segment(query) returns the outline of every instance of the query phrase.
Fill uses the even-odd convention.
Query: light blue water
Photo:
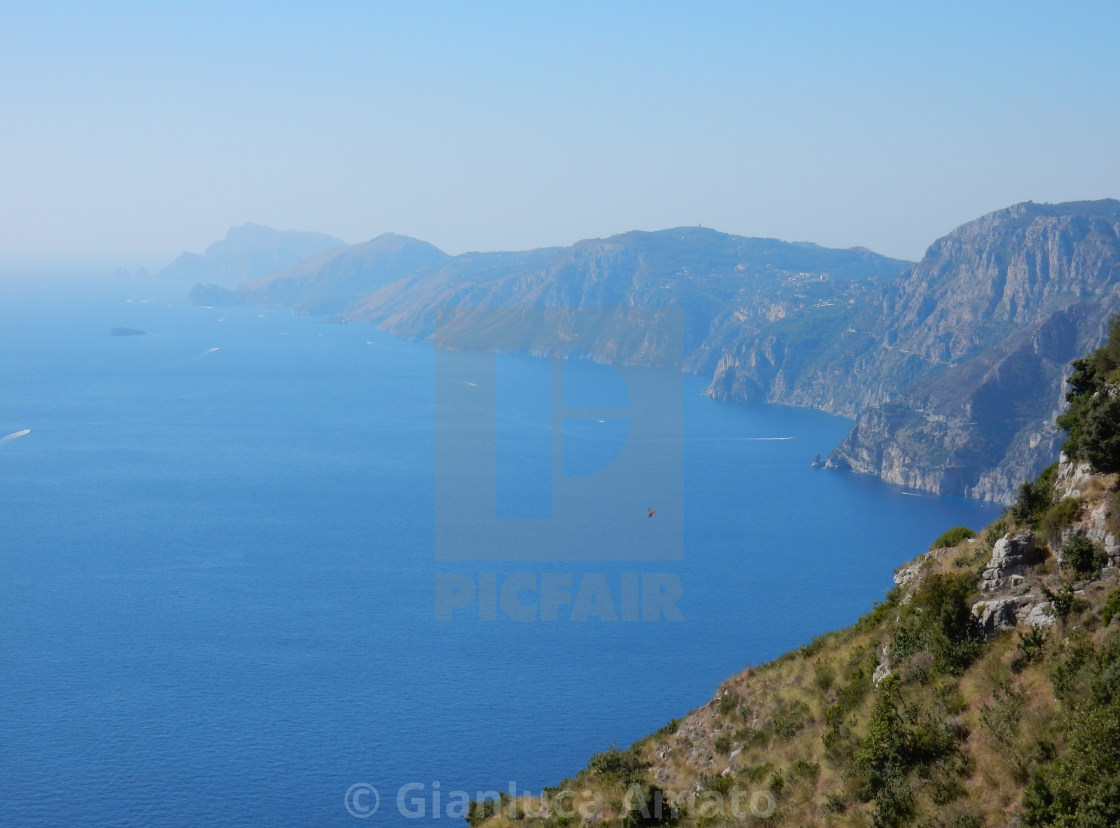
[[[655,570],[681,579],[680,623],[483,622],[461,611],[450,624],[434,620],[434,573],[449,570],[434,557],[433,351],[358,325],[334,326],[268,309],[200,309],[177,302],[177,291],[121,284],[98,288],[0,285],[0,436],[32,430],[0,444],[0,825],[357,825],[342,801],[349,786],[365,782],[381,790],[382,808],[367,824],[417,824],[396,813],[395,793],[410,781],[443,790],[537,789],[576,772],[593,752],[628,743],[708,700],[722,678],[855,619],[889,588],[891,572],[954,523],[978,527],[999,515],[997,508],[957,499],[910,496],[868,478],[811,469],[808,460],[836,445],[849,421],[792,408],[719,404],[700,397],[701,379],[684,378],[684,559],[654,564],[557,563],[537,570],[602,574],[616,586],[624,572]],[[505,358],[499,452],[531,452],[552,423],[535,390],[547,386],[548,360]],[[501,507],[530,514],[542,508],[532,462],[523,486],[504,484]],[[581,362],[569,369],[583,386],[610,398],[618,378],[610,369]],[[464,572],[509,574],[534,567],[513,562],[453,566]],[[600,466],[602,446],[588,440],[574,465]],[[108,337],[118,324],[147,330],[146,337]]]

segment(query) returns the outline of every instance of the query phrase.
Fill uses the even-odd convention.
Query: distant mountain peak
[[[435,250],[439,250],[434,245],[419,239],[405,235],[391,232],[385,232],[369,240],[350,246],[351,249],[364,249],[397,250],[409,247],[421,246]]]
[[[159,273],[160,278],[233,285],[253,280],[273,271],[289,266],[307,257],[333,248],[345,246],[345,242],[325,234],[291,230],[281,231],[247,221],[242,225],[229,228],[224,238],[209,245],[204,254],[184,253]]]
[[[217,290],[208,285],[199,287],[192,295],[203,303],[283,305],[302,313],[327,314],[340,312],[353,301],[392,281],[449,258],[447,254],[427,242],[403,235],[387,232],[359,244],[332,248],[303,258],[285,267],[275,269],[245,284],[236,292]]]

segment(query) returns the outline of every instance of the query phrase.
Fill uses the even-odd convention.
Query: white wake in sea
[[[17,439],[30,433],[30,429],[24,429],[19,431],[0,437],[0,444],[6,443]]]

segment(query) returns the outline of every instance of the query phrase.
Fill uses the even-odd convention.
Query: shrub
[[[655,735],[663,736],[667,736],[675,734],[679,727],[681,720],[678,718],[674,718],[657,731]]]
[[[784,774],[779,770],[771,774],[768,785],[772,793],[776,796],[780,796],[784,789],[786,782]]]
[[[766,762],[759,765],[744,767],[741,772],[745,779],[751,782],[759,782],[765,778],[773,769],[772,763]]]
[[[908,782],[903,778],[892,778],[883,787],[875,798],[876,806],[873,819],[873,825],[877,828],[894,828],[908,824],[915,813],[914,795]]]
[[[957,779],[943,776],[938,776],[931,780],[928,787],[930,799],[936,804],[943,806],[955,801],[965,794],[965,790]]]
[[[612,745],[608,750],[592,756],[588,763],[588,769],[597,774],[616,777],[625,782],[632,782],[641,780],[642,772],[650,765],[643,761],[637,751],[630,749],[623,751]]]
[[[1072,568],[1075,573],[1085,576],[1097,574],[1107,562],[1107,554],[1103,548],[1084,537],[1079,535],[1071,538],[1061,549],[1060,555],[1064,564]]]
[[[827,663],[819,665],[814,674],[813,683],[816,688],[822,692],[826,692],[832,687],[835,682],[835,672]]]
[[[468,805],[468,813],[466,819],[470,826],[476,826],[480,825],[488,819],[500,813],[502,808],[502,801],[491,799],[471,800]]]
[[[811,763],[804,760],[797,760],[791,769],[791,776],[795,778],[803,778],[815,783],[819,777],[820,773],[820,766],[816,763]]]
[[[734,737],[740,743],[747,748],[755,747],[764,744],[768,741],[768,736],[766,732],[760,729],[756,729],[751,727],[745,727],[735,732]]]
[[[976,532],[969,528],[964,526],[954,526],[941,535],[931,544],[930,549],[954,547],[964,540],[976,537]]]
[[[845,683],[838,689],[836,702],[825,711],[825,721],[830,727],[837,728],[847,715],[856,709],[871,687],[871,678],[874,668],[874,663],[868,663],[872,658],[877,664],[877,647],[859,648],[852,654],[845,677]]]
[[[1052,679],[1056,697],[1067,702],[1074,698],[1086,682],[1084,674],[1087,667],[1091,665],[1094,655],[1094,648],[1086,633],[1082,630],[1076,630],[1068,636],[1052,674]]]
[[[983,537],[983,541],[989,548],[994,547],[994,544],[1007,533],[1009,526],[1007,517],[1005,516],[992,523],[985,531]]]
[[[1120,753],[1120,705],[1115,697],[1107,700],[1091,700],[1074,708],[1068,717],[1070,747],[1054,760],[1036,772],[1024,796],[1023,824],[1029,826],[1060,825],[1079,826],[1120,825]]]
[[[805,658],[810,658],[824,647],[831,634],[825,634],[816,637],[807,644],[802,646],[799,650],[800,655]]]
[[[1045,596],[1051,603],[1051,613],[1060,620],[1066,619],[1075,609],[1079,609],[1081,605],[1075,594],[1072,583],[1065,582],[1056,593],[1043,585],[1042,590]]]
[[[623,828],[637,828],[641,826],[665,826],[676,825],[679,816],[669,802],[664,790],[654,785],[641,787],[641,796],[632,802],[628,813],[622,823]]]
[[[972,613],[970,600],[974,575],[967,573],[951,575],[935,573],[925,579],[905,609],[905,614],[890,642],[892,655],[900,661],[926,649],[933,655],[933,672],[955,675],[967,668],[978,655],[983,645],[982,634]]]
[[[864,632],[878,627],[889,618],[893,609],[901,602],[901,589],[897,586],[887,593],[885,600],[873,602],[872,610],[859,618],[855,625],[855,632]]]
[[[1020,487],[1017,500],[1010,510],[1010,514],[1013,520],[1020,524],[1029,525],[1033,528],[1038,528],[1039,522],[1046,511],[1053,505],[1054,491],[1054,481],[1057,471],[1057,464],[1052,464],[1043,471],[1035,481],[1024,482]]]
[[[1110,624],[1113,617],[1120,614],[1120,587],[1111,590],[1102,608],[1102,624],[1106,627]]]
[[[735,786],[735,779],[730,775],[717,775],[704,782],[703,787],[704,789],[725,795],[730,794]]]
[[[1058,418],[1057,423],[1069,436],[1062,449],[1070,458],[1087,460],[1097,471],[1107,473],[1120,471],[1120,400],[1117,370],[1120,365],[1120,316],[1111,320],[1107,343],[1089,356],[1073,361],[1073,370],[1068,380],[1066,398],[1070,404],[1066,412]]]
[[[718,710],[720,714],[726,715],[738,710],[742,702],[741,698],[733,692],[729,691],[725,691],[721,697]]]
[[[1020,633],[1019,651],[1013,659],[1010,665],[1014,672],[1020,672],[1029,664],[1040,661],[1043,655],[1047,636],[1044,628],[1036,626],[1029,631]]]
[[[900,698],[900,682],[895,676],[889,676],[880,683],[877,697],[871,711],[862,748],[856,759],[856,765],[867,774],[867,791],[876,799],[891,787],[892,780],[901,781],[910,770],[935,763],[952,755],[957,749],[956,741],[944,723],[938,718],[919,717],[918,711],[905,707]]]
[[[1055,536],[1064,528],[1079,518],[1082,510],[1082,504],[1079,499],[1067,497],[1047,509],[1039,521],[1039,529],[1046,536]]]
[[[1082,414],[1081,449],[1084,457],[1097,472],[1110,473],[1120,471],[1120,397],[1115,386],[1109,388],[1094,395],[1088,402]]]
[[[812,719],[810,708],[804,702],[798,701],[791,704],[782,704],[773,719],[773,728],[778,737],[790,738],[805,728]]]
[[[933,654],[923,650],[914,654],[898,666],[898,672],[901,679],[905,682],[916,682],[922,684],[927,684],[932,675],[935,660]]]

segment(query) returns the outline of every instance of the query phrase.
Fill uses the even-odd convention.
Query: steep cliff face
[[[881,354],[882,331],[878,331],[871,312],[877,297],[859,295],[828,311],[779,320],[758,330],[738,329],[723,337],[718,360],[712,370],[713,377],[706,392],[712,398],[733,401],[758,401],[817,408],[829,412],[853,417],[869,405],[883,398],[874,355]]]
[[[890,320],[876,350],[865,353],[859,374],[878,362],[877,392],[882,399],[861,413],[851,433],[831,455],[829,465],[879,475],[890,482],[935,492],[1009,502],[1020,480],[1034,476],[1058,455],[1059,434],[1051,421],[1061,406],[1063,381],[1070,360],[1103,342],[1108,319],[1120,310],[1120,201],[1061,205],[1017,205],[969,223],[933,245],[924,259],[903,280],[883,292],[881,315]]]
[[[919,265],[887,284],[869,305],[849,308],[844,325],[821,344],[828,351],[809,364],[790,364],[782,353],[775,362],[772,340],[741,340],[727,351],[712,380],[711,395],[729,399],[765,398],[773,401],[816,406],[839,413],[854,414],[985,351],[1012,335],[1043,323],[1055,311],[1088,298],[1107,295],[1120,277],[1120,202],[1109,200],[1054,205],[1018,204],[967,223],[933,244]]]

